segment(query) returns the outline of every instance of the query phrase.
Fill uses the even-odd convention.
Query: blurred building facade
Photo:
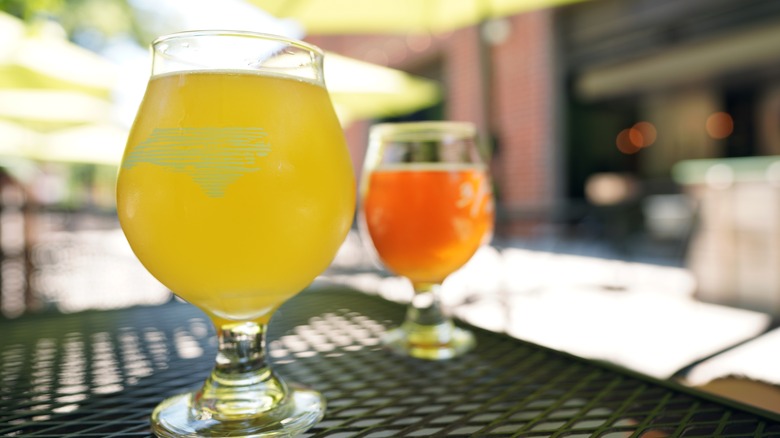
[[[777,127],[780,103],[780,4],[770,0],[593,0],[564,7],[521,14],[443,35],[419,36],[309,36],[312,41],[327,49],[434,78],[444,83],[445,98],[441,106],[413,117],[471,120],[493,138],[492,162],[503,219],[507,224],[528,214],[561,212],[560,208],[586,198],[586,183],[593,174],[603,172],[630,173],[638,178],[650,192],[675,192],[670,173],[675,163],[686,159],[780,154],[780,132]],[[369,121],[348,127],[349,142],[357,162],[362,159]],[[653,132],[644,133],[634,125],[647,121]],[[627,139],[619,134],[634,127]]]
[[[547,233],[577,233],[612,242],[619,250],[631,251],[628,245],[650,252],[650,241],[659,243],[664,256],[693,269],[700,278],[700,296],[713,301],[780,311],[780,224],[778,183],[761,179],[750,188],[750,197],[739,200],[738,178],[680,182],[673,174],[680,163],[704,159],[738,160],[743,157],[780,155],[780,16],[780,3],[772,0],[592,0],[563,7],[520,14],[447,34],[424,36],[311,36],[307,39],[326,49],[437,79],[443,84],[445,97],[440,106],[398,120],[437,118],[474,121],[489,137],[491,167],[498,197],[498,238],[525,238]],[[348,140],[359,173],[369,128],[373,120],[349,125]],[[732,215],[737,209],[752,220],[741,222]]]
[[[728,161],[684,185],[673,174],[680,163],[692,160],[780,156],[780,16],[780,3],[775,0],[589,0],[563,7],[518,14],[445,34],[425,35],[311,35],[306,39],[329,51],[396,68],[441,82],[444,98],[438,106],[388,120],[454,119],[475,122],[484,135],[498,202],[497,235],[499,239],[592,239],[608,242],[629,259],[637,251],[661,251],[666,260],[689,267],[699,276],[700,297],[736,305],[780,310],[780,165],[765,164],[760,182],[732,176]],[[33,255],[55,253],[29,239],[31,251],[23,252],[18,242],[4,249],[7,260],[0,272],[5,293],[0,293],[0,307],[11,313],[38,306],[23,289],[31,288],[33,270],[26,266]],[[79,227],[65,219],[72,207],[96,210],[102,228],[115,226],[112,212],[107,212],[114,194],[93,181],[114,179],[87,172],[75,176],[80,185],[63,208],[47,208],[45,225],[69,231]],[[352,122],[347,128],[348,143],[359,175],[370,126],[378,120]],[[23,234],[19,225],[25,209],[10,201],[5,216],[11,218],[2,235]]]

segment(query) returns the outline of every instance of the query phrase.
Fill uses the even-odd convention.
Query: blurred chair
[[[641,212],[638,208],[641,191],[641,186],[636,176],[628,173],[605,172],[592,174],[585,182],[585,192],[586,198],[591,207],[589,214],[585,221],[589,225],[588,230],[594,237],[603,238],[618,254],[626,256],[630,251],[629,240],[637,229],[641,229],[642,223]]]

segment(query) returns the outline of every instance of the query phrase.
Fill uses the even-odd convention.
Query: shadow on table
[[[474,328],[479,345],[473,352],[452,361],[430,362],[399,356],[383,349],[378,337],[402,318],[404,306],[342,287],[320,286],[307,290],[281,307],[272,322],[269,334],[270,355],[281,375],[323,391],[329,403],[325,419],[308,432],[307,436],[547,436],[564,433],[568,436],[623,436],[653,433],[657,436],[713,436],[718,431],[737,433],[780,432],[777,418],[623,370],[571,356],[488,331]],[[0,324],[5,335],[2,360],[3,395],[0,412],[0,434],[10,436],[149,436],[148,415],[162,398],[199,385],[205,378],[214,360],[214,333],[203,314],[190,306],[176,302],[161,306],[57,316],[34,316]]]

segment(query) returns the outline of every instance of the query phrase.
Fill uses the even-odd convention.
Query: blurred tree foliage
[[[142,20],[139,16],[139,12],[132,7],[131,0],[0,0],[0,10],[20,18],[33,25],[42,20],[51,20],[60,24],[70,39],[80,45],[98,52],[114,38],[130,38],[138,42],[142,45],[146,45],[150,38],[141,24]]]

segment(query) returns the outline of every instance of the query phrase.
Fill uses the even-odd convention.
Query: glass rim
[[[275,41],[289,44],[315,53],[320,56],[324,56],[323,50],[317,46],[307,42],[283,35],[242,30],[216,29],[206,29],[202,30],[191,30],[175,32],[159,36],[150,43],[153,48],[161,43],[182,38],[188,38],[200,36],[213,36],[241,37],[254,38]]]

